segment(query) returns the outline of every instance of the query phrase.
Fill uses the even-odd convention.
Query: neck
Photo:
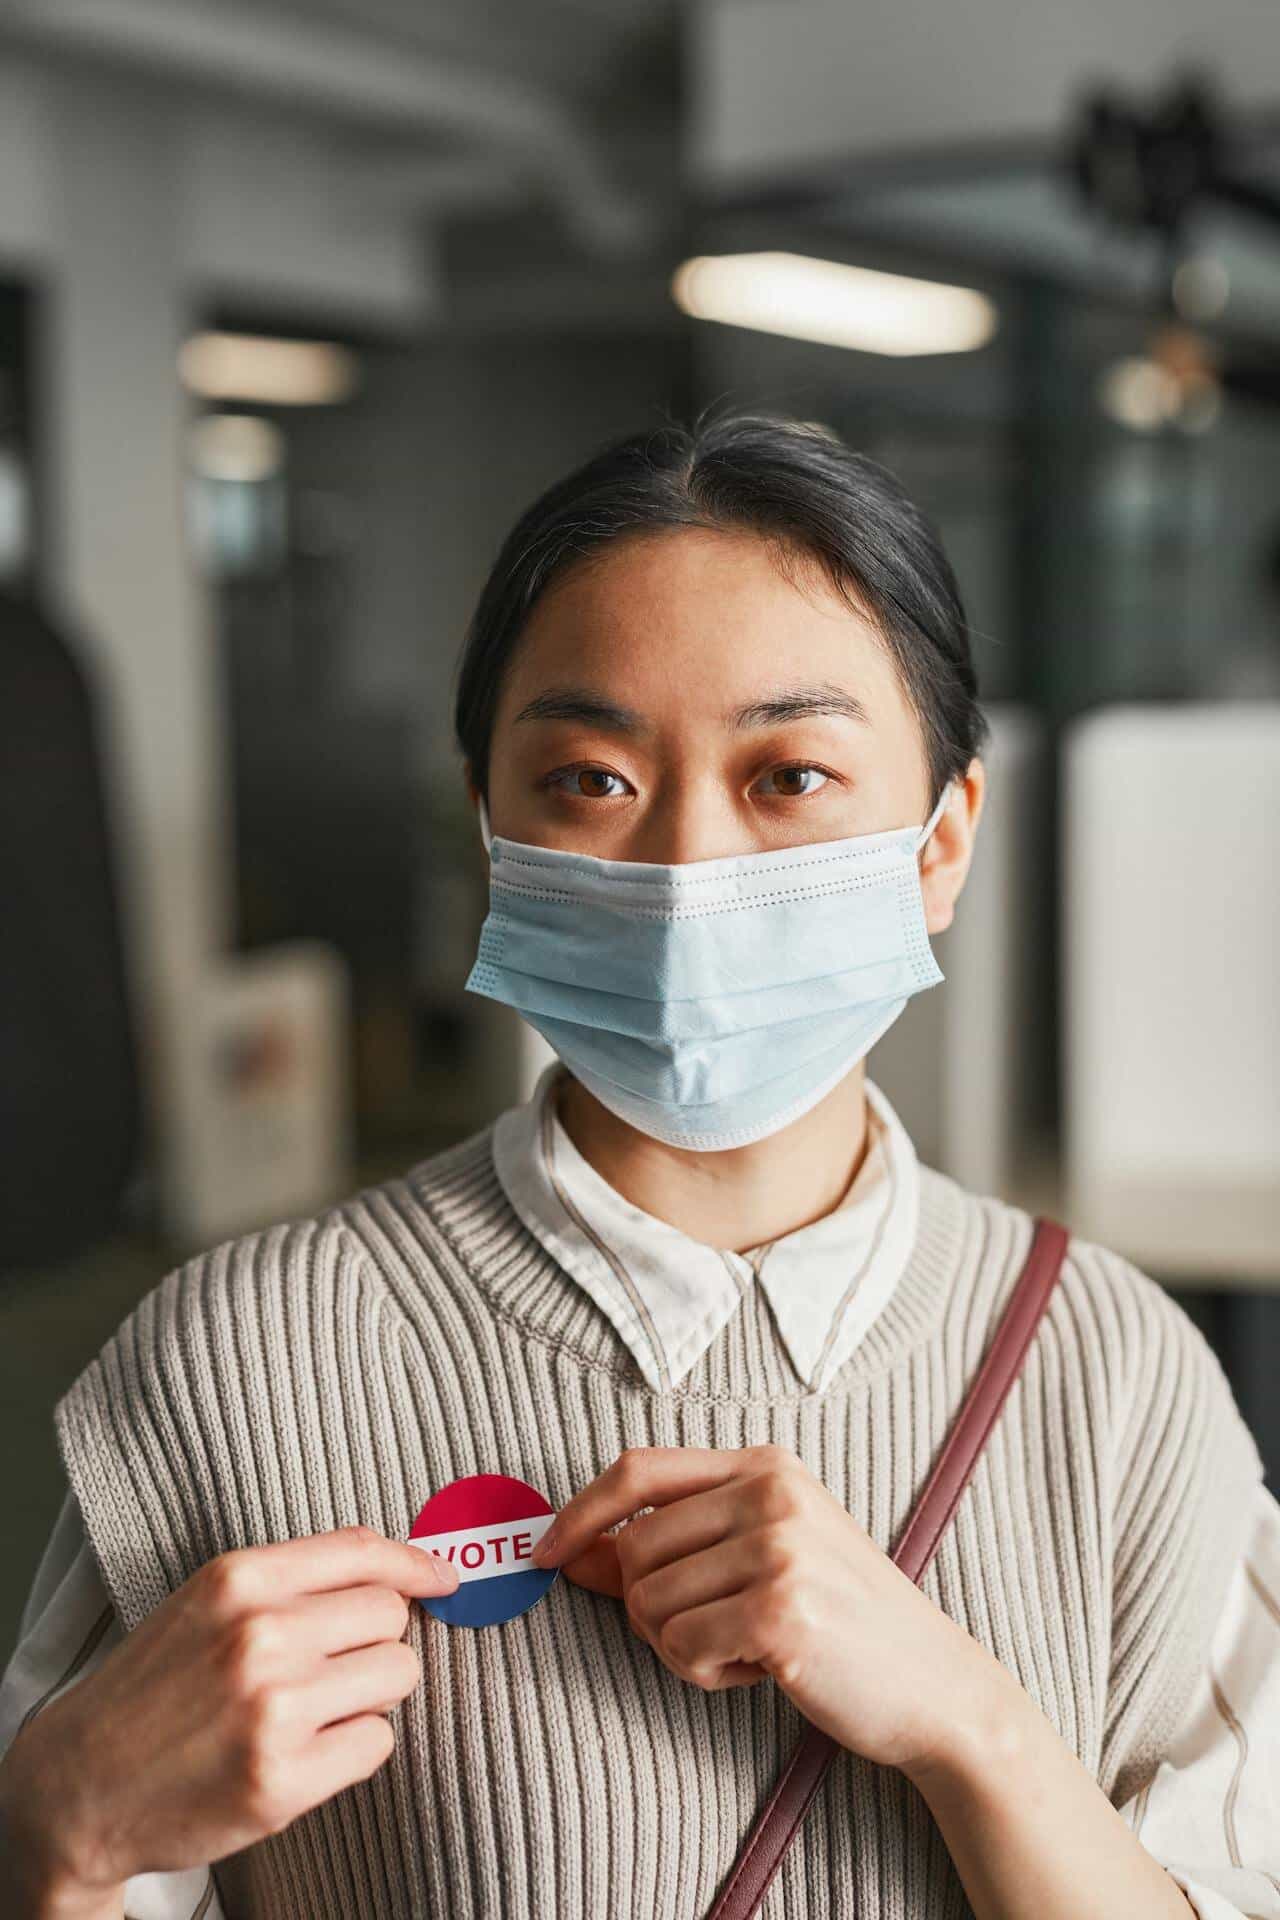
[[[721,1151],[701,1152],[670,1146],[634,1128],[603,1105],[565,1070],[553,1088],[557,1115],[578,1152],[611,1186],[636,1206],[702,1242],[726,1250],[746,1252],[819,1219],[839,1205],[864,1162],[870,1141],[862,1061],[822,1101],[792,1124],[753,1144]]]

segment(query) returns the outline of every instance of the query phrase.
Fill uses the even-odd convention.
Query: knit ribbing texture
[[[606,1318],[524,1227],[497,1182],[489,1128],[323,1214],[229,1241],[170,1273],[140,1304],[60,1400],[54,1417],[64,1462],[116,1609],[129,1629],[215,1553],[361,1521],[402,1538],[429,1493],[461,1475],[497,1470],[530,1481],[558,1507],[627,1446],[739,1447],[770,1441],[796,1453],[883,1549],[891,1552],[978,1367],[1031,1244],[1030,1216],[921,1165],[918,1239],[890,1301],[823,1393],[798,1379],[757,1286],[675,1391],[651,1391]],[[700,1920],[803,1725],[774,1681],[709,1694],[669,1673],[615,1601],[561,1579],[527,1615],[481,1631],[449,1627],[413,1607],[409,1634],[422,1659],[422,1685],[395,1711],[396,1753],[377,1774],[216,1869],[230,1920],[545,1920],[549,1916]],[[1216,1358],[1189,1318],[1157,1283],[1114,1252],[1073,1238],[1048,1311],[923,1583],[923,1591],[1005,1664],[1118,1806],[1152,1774],[1196,1682],[1263,1467]],[[902,1774],[841,1752],[762,1906],[762,1920],[963,1920],[972,1910],[924,1799]]]

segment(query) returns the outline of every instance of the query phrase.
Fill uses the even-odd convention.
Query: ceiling
[[[302,18],[321,19],[423,51],[485,65],[566,95],[590,111],[621,106],[628,115],[644,111],[644,97],[653,92],[652,105],[660,106],[670,87],[678,9],[675,0],[433,0],[429,6],[421,0],[268,0],[273,11]]]
[[[1157,241],[1110,228],[1082,202],[1067,179],[1048,165],[1026,165],[1002,177],[988,175],[896,187],[886,184],[832,207],[826,217],[860,236],[893,240],[1000,271],[1039,276],[1144,303],[1163,283],[1163,252]],[[1235,212],[1207,208],[1187,226],[1186,249],[1215,260],[1226,270],[1229,292],[1224,316],[1238,333],[1280,337],[1280,230]]]
[[[1043,280],[1097,295],[1119,306],[1147,307],[1166,296],[1171,258],[1191,255],[1212,261],[1226,277],[1226,304],[1216,318],[1222,330],[1273,352],[1280,335],[1280,127],[1276,115],[1224,118],[1232,178],[1245,183],[1256,204],[1249,211],[1217,197],[1197,198],[1178,236],[1176,255],[1156,233],[1111,224],[1083,198],[1068,165],[1069,127],[1041,140],[1011,139],[832,159],[819,166],[779,168],[704,194],[701,219],[712,246],[781,245],[853,260],[897,252],[920,263],[915,270]]]
[[[220,96],[280,122],[299,116],[321,125],[371,192],[394,199],[432,225],[468,278],[492,263],[536,277],[555,265],[608,260],[624,314],[634,297],[626,273],[661,259],[686,213],[684,151],[696,80],[683,0],[0,0],[0,46],[17,41],[49,58],[109,63],[205,99]],[[739,207],[762,215],[777,245],[823,237],[851,258],[860,247],[897,246],[945,266],[1040,274],[1142,301],[1158,264],[1153,246],[1108,232],[1072,195],[1046,141],[947,153],[865,154],[790,178],[783,168],[729,196]],[[1239,215],[1212,212],[1196,222],[1194,244],[1221,260],[1230,278],[1229,325],[1273,339],[1280,335],[1280,231]],[[1248,158],[1255,177],[1280,187],[1280,140],[1254,137]],[[714,202],[697,217],[712,246],[719,231]]]
[[[386,0],[2,0],[0,42],[53,61],[86,62],[158,81],[176,98],[223,99],[282,124],[301,119],[323,126],[371,191],[392,196],[433,222],[552,208],[582,253],[636,257],[662,229],[677,192],[680,148],[681,8],[673,0]]]

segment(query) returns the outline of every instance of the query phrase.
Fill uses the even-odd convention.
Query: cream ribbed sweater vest
[[[321,1217],[229,1242],[166,1277],[76,1381],[55,1412],[62,1454],[112,1597],[129,1628],[215,1552],[363,1521],[402,1537],[427,1494],[459,1475],[496,1469],[531,1481],[557,1506],[629,1444],[735,1447],[771,1440],[797,1452],[879,1544],[891,1550],[975,1372],[1031,1242],[1029,1216],[922,1166],[918,1242],[890,1302],[824,1394],[809,1393],[791,1370],[758,1287],[675,1392],[653,1393],[607,1321],[521,1224],[495,1179],[487,1130]],[[451,1629],[413,1608],[424,1682],[396,1713],[397,1752],[376,1776],[217,1869],[232,1920],[349,1920],[414,1916],[694,1920],[705,1913],[801,1724],[775,1683],[707,1694],[668,1673],[616,1603],[561,1580],[529,1614],[487,1630]],[[1027,1360],[923,1583],[926,1592],[1010,1668],[1117,1805],[1153,1771],[1205,1653],[1262,1464],[1211,1349],[1165,1291],[1115,1254],[1076,1240]],[[833,1766],[762,1908],[769,1920],[957,1920],[971,1910],[925,1802],[901,1774],[843,1753]]]

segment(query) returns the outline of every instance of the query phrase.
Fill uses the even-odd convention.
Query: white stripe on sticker
[[[553,1512],[520,1519],[411,1538],[407,1544],[446,1559],[458,1569],[460,1583],[490,1579],[525,1572],[542,1572],[531,1559],[533,1547],[549,1529],[556,1516]]]

